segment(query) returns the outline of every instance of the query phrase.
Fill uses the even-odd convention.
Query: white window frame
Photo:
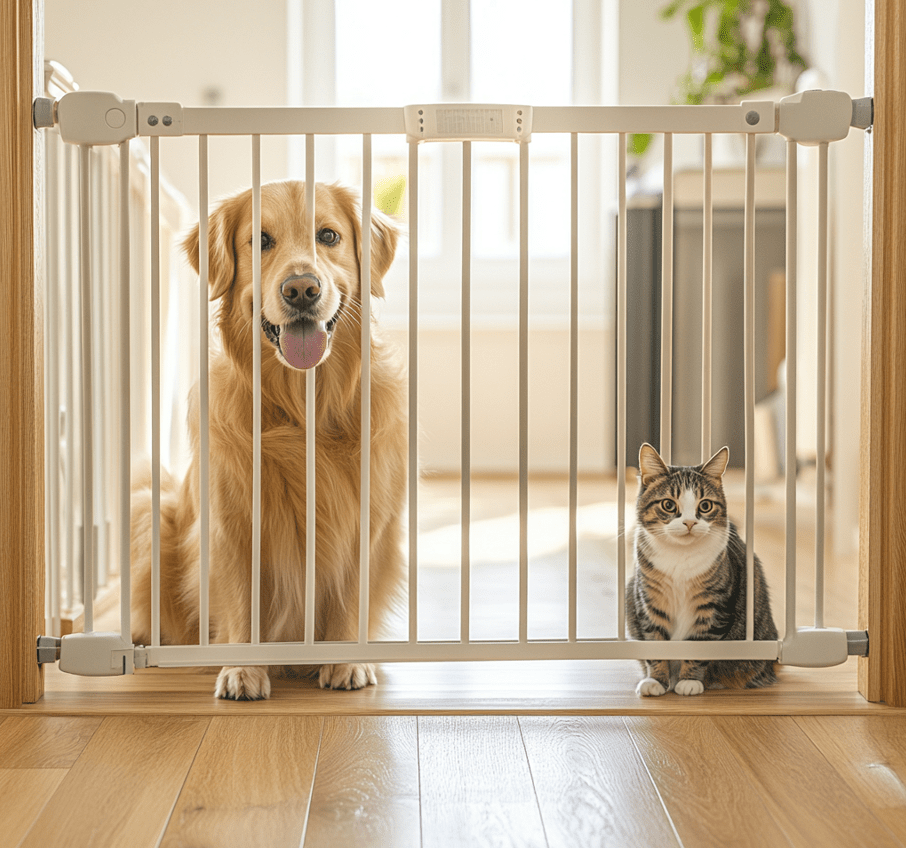
[[[580,324],[600,326],[612,322],[612,296],[614,273],[614,236],[611,218],[616,190],[616,169],[607,167],[608,162],[616,163],[616,139],[608,150],[608,139],[590,137],[580,140],[580,291],[590,292],[581,310]],[[443,144],[434,154],[441,170],[442,208],[438,250],[426,254],[424,237],[420,262],[420,305],[422,326],[451,327],[459,324],[461,261],[461,153],[459,145]],[[289,105],[336,105],[336,0],[287,0],[287,93]],[[572,104],[593,105],[617,102],[618,0],[573,0]],[[441,0],[441,102],[467,102],[471,101],[470,6],[482,0]],[[502,276],[515,278],[517,258],[483,258],[472,255],[472,286],[481,296],[472,298],[473,323],[488,326],[511,326],[517,309],[506,289],[499,286]],[[569,244],[564,244],[562,258],[532,258],[530,273],[530,302],[547,305],[533,309],[532,326],[568,327],[568,298],[550,299],[550,291],[567,285]],[[317,149],[316,179],[330,181],[336,180],[338,160],[336,145],[322,138]],[[304,174],[304,138],[291,136],[288,140],[288,172],[296,178]],[[405,325],[407,305],[403,299],[387,304],[381,318],[389,325]],[[400,276],[401,286],[389,280],[389,289],[404,291],[407,262],[401,254],[391,274]]]

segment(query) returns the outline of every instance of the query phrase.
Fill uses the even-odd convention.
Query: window
[[[492,102],[555,105],[602,102],[603,16],[611,0],[399,0],[378,4],[368,0],[292,0],[288,14],[291,54],[302,54],[290,69],[290,102],[305,105],[386,106],[425,102]],[[473,317],[479,321],[509,323],[516,314],[518,277],[518,148],[515,144],[477,143],[473,146],[472,261]],[[458,319],[461,264],[461,145],[434,143],[419,146],[420,213],[419,234],[422,320],[443,324]],[[540,293],[568,282],[569,222],[569,138],[535,135],[530,144],[530,285]],[[408,197],[405,190],[409,148],[403,137],[373,138],[374,204],[408,222]],[[582,264],[601,272],[611,235],[601,212],[608,180],[596,160],[582,181],[580,200],[585,242]],[[361,141],[357,136],[317,140],[316,178],[361,184]],[[402,254],[395,265],[382,318],[392,322],[406,315],[406,258]],[[304,140],[292,139],[289,161],[293,176],[304,175]],[[582,139],[579,163],[600,159],[602,141]],[[565,323],[568,305],[552,307],[548,305],[532,319]],[[583,314],[600,314],[605,301],[603,287],[599,298],[583,306]]]

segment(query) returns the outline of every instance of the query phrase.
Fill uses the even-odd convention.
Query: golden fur
[[[261,641],[301,641],[304,637],[305,524],[305,372],[285,365],[252,313],[252,202],[250,190],[223,201],[209,217],[209,274],[212,300],[220,299],[216,322],[223,350],[212,354],[210,365],[210,637],[213,642],[241,643],[250,641],[252,534],[252,332],[262,332]],[[341,236],[334,246],[318,242],[316,269],[322,288],[318,318],[327,321],[340,309],[328,357],[317,366],[316,640],[355,640],[358,636],[361,324],[359,302],[361,240],[359,204],[352,192],[342,186],[317,184],[316,224],[319,235],[327,227]],[[401,367],[372,327],[371,462],[370,637],[378,634],[402,582],[401,522],[406,482],[406,389]],[[189,422],[193,459],[182,485],[163,474],[161,502],[161,641],[165,644],[197,644],[199,623],[199,494],[197,385],[190,398]],[[302,182],[269,183],[262,188],[262,233],[268,233],[274,243],[262,252],[262,315],[275,326],[288,319],[279,286],[287,276],[315,270]],[[150,643],[151,496],[149,471],[134,480],[132,500],[133,640],[138,644]],[[217,679],[216,695],[234,699],[267,698],[271,688],[265,667],[224,668]],[[399,236],[394,223],[374,212],[371,249],[372,295],[383,296],[382,279],[392,261]],[[359,688],[376,681],[369,665],[321,666],[320,685],[327,688]],[[197,226],[183,243],[190,261],[197,272],[199,243]]]

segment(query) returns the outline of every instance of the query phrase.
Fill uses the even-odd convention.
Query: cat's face
[[[725,542],[728,523],[726,501],[722,485],[722,477],[728,461],[728,448],[722,448],[704,465],[689,467],[667,466],[653,447],[645,443],[640,450],[640,487],[637,502],[637,519],[654,543],[680,547],[694,547],[705,542]]]

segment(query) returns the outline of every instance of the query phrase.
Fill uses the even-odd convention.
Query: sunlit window
[[[439,98],[441,78],[440,50],[441,44],[441,16],[440,0],[394,0],[390,2],[375,2],[371,0],[336,0],[336,92],[337,106],[384,106],[413,102],[433,102]]]
[[[471,45],[472,99],[479,102],[506,102],[536,105],[569,105],[572,101],[572,3],[568,0],[483,0],[471,4]]]
[[[332,0],[334,48],[318,53],[319,44],[307,43],[306,67],[317,67],[318,79],[327,73],[334,105],[348,107],[395,107],[407,104],[460,101],[548,106],[572,105],[576,74],[601,75],[601,67],[577,67],[573,44],[574,0],[456,0]],[[472,280],[489,293],[472,307],[489,315],[510,314],[512,295],[500,293],[500,306],[491,303],[499,284],[509,287],[519,249],[519,146],[509,143],[473,143],[472,148]],[[461,268],[462,205],[462,152],[459,144],[430,143],[419,146],[419,212],[418,231],[423,305],[439,315],[450,310]],[[529,240],[534,279],[562,275],[570,248],[569,171],[569,137],[536,134],[529,145]],[[372,139],[373,204],[409,226],[408,146],[404,138],[376,136]],[[319,179],[324,179],[329,166],[332,177],[359,186],[362,178],[362,143],[360,137],[339,137],[319,143]],[[318,0],[317,8],[331,10],[331,0]],[[394,273],[405,274],[406,264],[398,262]],[[306,1],[304,14],[313,14]]]

